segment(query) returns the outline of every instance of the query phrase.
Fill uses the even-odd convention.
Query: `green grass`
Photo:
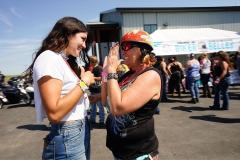
[[[18,76],[20,75],[5,75],[6,81],[7,83],[8,81],[11,77]]]

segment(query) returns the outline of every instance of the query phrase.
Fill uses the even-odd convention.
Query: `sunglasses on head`
[[[133,48],[134,47],[140,47],[136,44],[130,43],[125,43],[121,45],[121,47],[123,51],[127,51]]]

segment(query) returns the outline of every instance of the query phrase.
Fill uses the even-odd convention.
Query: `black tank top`
[[[115,157],[122,159],[135,159],[141,155],[148,154],[154,151],[158,151],[158,140],[155,134],[154,129],[154,121],[153,116],[159,103],[161,97],[157,100],[151,100],[147,102],[147,103],[137,110],[131,113],[125,115],[119,116],[114,116],[110,113],[106,121],[107,135],[107,140],[106,145],[112,152]],[[140,73],[139,75],[149,70],[156,70],[161,78],[161,74],[157,68],[149,67]],[[119,83],[126,77],[130,74],[128,72],[119,79]],[[128,83],[132,84],[135,79]]]
[[[173,64],[170,68],[171,72],[179,71],[179,67],[180,68],[178,64],[173,63]]]
[[[223,72],[221,66],[221,64],[218,65],[214,67],[215,69],[214,74],[215,72],[215,76],[219,77],[222,73]],[[227,69],[227,72],[225,76],[223,77],[229,77],[230,76],[229,69]]]

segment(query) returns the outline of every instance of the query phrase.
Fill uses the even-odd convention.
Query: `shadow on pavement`
[[[35,131],[35,130],[48,131],[48,129],[49,131],[48,126],[44,125],[38,125],[30,124],[28,125],[24,125],[16,127],[18,129],[25,129]]]
[[[197,111],[203,111],[210,110],[210,108],[202,107],[195,107],[197,106],[192,107],[178,106],[176,107],[172,107],[171,109],[175,110],[179,110],[188,112]]]
[[[204,116],[190,116],[189,118],[198,120],[202,120],[207,121],[221,123],[240,123],[240,119],[238,118],[225,118],[217,117],[214,115],[206,115]]]
[[[29,105],[25,104],[16,104],[12,105],[8,107],[7,108],[7,109],[11,109],[21,107],[29,107]]]

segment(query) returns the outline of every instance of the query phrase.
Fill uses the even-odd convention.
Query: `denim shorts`
[[[88,120],[87,117],[85,118],[72,123],[66,124],[51,124],[51,128],[50,132],[44,139],[44,144],[43,148],[42,159],[53,160],[58,159],[79,160],[79,159],[84,160],[89,160],[90,158],[90,125]]]

